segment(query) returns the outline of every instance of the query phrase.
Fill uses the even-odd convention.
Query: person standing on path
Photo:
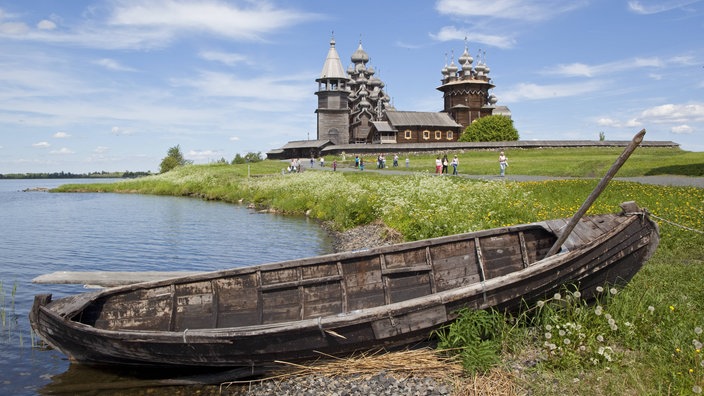
[[[451,163],[451,164],[453,168],[453,175],[458,175],[458,170],[457,170],[459,162],[458,157],[455,155]]]
[[[448,164],[449,166],[447,155],[444,155],[442,159],[442,172],[443,174],[447,174],[448,172]]]
[[[337,165],[337,161],[335,160],[333,160],[333,165],[332,163],[333,171],[336,171]]]
[[[500,172],[500,176],[503,177],[505,176],[505,170],[508,166],[508,160],[503,151],[501,151],[499,157]]]
[[[442,162],[439,156],[437,158],[436,156],[435,164],[436,168],[435,173],[439,175],[442,169]]]

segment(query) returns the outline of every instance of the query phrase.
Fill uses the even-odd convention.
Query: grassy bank
[[[635,200],[660,219],[661,243],[655,255],[624,290],[605,290],[599,305],[585,306],[572,289],[529,309],[542,312],[528,320],[514,319],[499,330],[504,333],[499,345],[503,367],[508,371],[520,365],[521,374],[512,378],[520,387],[533,394],[550,395],[575,394],[697,394],[704,385],[704,362],[701,349],[704,324],[704,233],[704,189],[645,185],[627,182],[612,182],[589,212],[614,212],[621,201]],[[67,185],[59,191],[94,191],[181,195],[268,207],[290,214],[306,214],[316,219],[333,221],[341,230],[379,219],[411,240],[552,218],[571,216],[596,185],[597,180],[569,180],[534,182],[475,181],[462,178],[436,177],[415,173],[400,176],[370,173],[310,172],[282,175],[283,162],[266,161],[250,166],[213,165],[183,167],[162,175],[104,185]],[[579,162],[565,176],[595,176],[591,169],[608,168],[621,150],[607,153],[571,150],[567,153],[557,149],[552,157],[545,151],[510,155],[512,172],[552,175],[546,170],[566,168],[568,163]],[[659,171],[652,165],[674,169],[697,170],[704,162],[704,154],[658,149],[653,151],[639,149],[619,176],[637,176]],[[476,173],[495,174],[494,153],[468,153],[461,163],[463,167],[476,158]],[[432,165],[429,157],[412,157],[412,164],[428,160],[427,171]],[[481,166],[482,155],[486,156],[486,164]],[[670,159],[654,161],[652,156]]]

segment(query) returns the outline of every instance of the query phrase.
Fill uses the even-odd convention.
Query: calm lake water
[[[31,347],[34,342],[27,317],[36,293],[51,292],[55,298],[85,291],[81,285],[38,285],[31,282],[36,276],[56,271],[212,270],[299,258],[332,252],[330,241],[318,224],[305,219],[258,213],[236,205],[186,198],[123,194],[23,192],[38,187],[52,188],[65,183],[95,182],[95,180],[73,179],[69,180],[0,180],[0,316],[2,320],[0,338],[0,394],[29,395],[54,393],[58,389],[81,390],[80,386],[70,388],[65,385],[106,381],[131,381],[130,375],[69,364],[65,356],[56,351]],[[173,390],[163,391],[151,389],[149,394],[170,394]]]

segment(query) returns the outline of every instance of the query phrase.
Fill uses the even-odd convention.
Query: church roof
[[[320,79],[326,79],[330,78],[335,79],[347,79],[346,73],[343,67],[338,53],[335,48],[335,40],[331,38],[330,44],[330,48],[322,70],[320,75]]]
[[[396,132],[396,131],[390,123],[386,121],[372,121],[371,123],[377,131],[382,132]]]
[[[447,113],[429,112],[397,111],[387,111],[386,115],[390,123],[397,128],[400,126],[423,126],[446,127],[461,127],[461,125],[454,121]]]
[[[313,148],[319,149],[331,143],[329,140],[302,140],[300,141],[291,141],[282,147],[283,150],[290,149]]]

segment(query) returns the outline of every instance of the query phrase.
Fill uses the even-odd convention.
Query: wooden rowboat
[[[570,219],[552,220],[404,243],[370,249],[239,268],[117,287],[66,297],[51,302],[51,294],[37,295],[29,317],[34,331],[51,346],[79,362],[103,364],[187,366],[247,366],[282,360],[296,360],[318,357],[319,353],[339,355],[356,351],[400,346],[426,339],[432,331],[453,320],[458,310],[464,307],[476,309],[494,308],[516,310],[525,301],[529,302],[554,294],[564,283],[577,285],[585,297],[604,284],[623,284],[631,279],[655,250],[659,241],[658,228],[645,211],[630,201],[621,205],[623,212],[583,217],[576,224],[556,254],[547,255]]]

